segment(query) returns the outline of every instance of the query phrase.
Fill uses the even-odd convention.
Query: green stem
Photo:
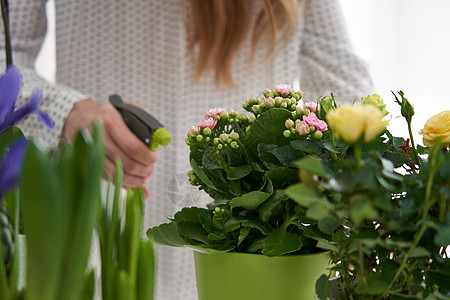
[[[365,282],[362,283],[366,286],[367,286],[367,283],[365,279],[366,279],[364,275],[365,270],[364,267],[364,262],[362,246],[360,241],[358,241],[358,260],[360,267],[360,274],[362,274],[362,275],[361,279]]]
[[[447,210],[447,200],[445,195],[443,194],[441,195],[440,208],[440,213],[439,220],[442,224],[444,222],[445,218],[445,213]]]
[[[392,285],[396,280],[405,267],[409,258],[409,257],[421,239],[427,227],[426,225],[422,224],[420,230],[418,234],[414,240],[413,244],[408,250],[401,263],[400,267],[398,268],[396,273],[388,288],[385,290],[388,291],[391,289]]]
[[[359,172],[361,168],[361,162],[362,152],[361,141],[359,140],[358,142],[354,144],[353,149],[354,147],[354,153],[356,164],[356,170]]]
[[[412,133],[411,122],[409,122],[411,121],[407,122],[408,126],[408,129],[411,142],[411,148],[413,156],[413,158],[416,164],[420,167],[420,162],[415,145],[414,138]]]
[[[334,132],[330,130],[331,132],[330,139],[333,147],[334,149],[336,145],[335,140]],[[337,159],[337,157],[336,153],[332,152],[331,151],[331,155],[333,159]]]
[[[428,217],[428,211],[431,206],[432,202],[430,202],[430,197],[434,178],[436,171],[433,167],[431,171],[427,181],[427,185],[425,194],[425,198],[423,204],[423,209],[422,214],[420,231],[415,238],[412,246],[408,250],[401,263],[400,267],[398,268],[396,273],[387,290],[389,290],[393,284],[405,267],[410,256],[413,251],[416,247],[420,241],[427,227],[423,221]]]
[[[289,225],[294,223],[292,222],[297,219],[299,215],[299,213],[295,213],[295,214],[286,219],[283,223],[280,228],[283,228],[285,231]]]

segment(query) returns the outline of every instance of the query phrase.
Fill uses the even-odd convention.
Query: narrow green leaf
[[[237,243],[238,247],[246,238],[249,234],[251,230],[249,227],[243,227],[242,229],[241,227],[238,238],[238,245]]]
[[[3,261],[4,255],[3,244],[0,240],[0,259],[1,257],[0,266],[0,299],[11,299],[11,293],[7,275],[5,265]]]
[[[155,282],[156,278],[155,267],[155,251],[152,240],[151,239],[147,240],[141,240],[139,250],[139,261],[137,271],[136,296],[136,300],[152,300],[154,297]]]
[[[198,178],[206,185],[210,188],[215,190],[219,191],[218,188],[215,187],[213,183],[208,177],[204,171],[198,166],[194,159],[191,159],[191,166],[195,173]]]
[[[38,299],[56,299],[58,290],[60,286],[61,274],[66,239],[69,226],[66,213],[66,203],[64,199],[64,192],[54,165],[48,155],[34,143],[30,142],[23,166],[20,184],[21,200],[24,231],[26,235],[28,249],[34,249],[28,252],[27,269],[27,298],[31,300]]]
[[[129,275],[125,270],[119,269],[116,274],[117,275],[116,296],[118,300],[125,300],[123,299],[132,300],[136,300],[135,296],[136,296],[134,292],[133,286],[130,280]]]

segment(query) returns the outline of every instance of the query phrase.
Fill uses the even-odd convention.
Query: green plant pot
[[[233,252],[215,255],[202,253],[194,251],[198,294],[199,300],[311,300],[315,299],[315,283],[321,274],[328,274],[329,260],[329,252],[324,252],[313,254],[293,256],[269,257],[257,254],[235,253]]]

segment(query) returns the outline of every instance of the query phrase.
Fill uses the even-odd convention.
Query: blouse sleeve
[[[304,37],[300,57],[300,86],[310,100],[316,100],[333,93],[338,103],[349,102],[372,93],[373,89],[367,64],[354,53],[347,30],[339,0],[306,0]]]
[[[34,63],[41,46],[47,30],[47,25],[45,8],[46,0],[15,0],[9,1],[10,17],[10,26],[11,40],[13,51],[13,62],[19,69],[23,76],[23,85],[20,98],[15,107],[19,107],[25,103],[35,88],[40,88],[43,92],[43,97],[41,106],[41,110],[47,113],[55,124],[54,129],[49,129],[34,115],[29,116],[17,125],[24,131],[26,136],[38,137],[45,146],[52,147],[58,144],[64,122],[74,103],[87,97],[80,93],[62,85],[52,84],[39,77],[34,68]],[[6,62],[4,34],[4,28],[0,25],[0,64],[2,68],[6,67]]]

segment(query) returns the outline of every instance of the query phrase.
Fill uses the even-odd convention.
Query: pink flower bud
[[[310,112],[314,112],[315,113],[317,109],[317,103],[315,102],[308,102],[307,104],[306,102],[304,106],[306,106],[304,107],[310,110]]]
[[[201,130],[200,126],[192,126],[188,131],[188,135],[194,137],[200,134]]]
[[[279,84],[275,86],[275,91],[277,92],[284,97],[288,96],[292,90],[291,86],[284,84]]]
[[[285,122],[285,127],[289,129],[290,128],[294,126],[294,124],[295,124],[293,120],[289,119],[288,118]]]
[[[201,121],[199,127],[202,129],[206,127],[210,127],[208,128],[213,129],[217,123],[217,122],[218,121],[211,117],[210,117],[206,119]]]
[[[263,104],[266,108],[270,108],[274,107],[275,103],[274,99],[270,97],[268,98],[263,98],[262,101],[263,99]]]
[[[310,128],[308,124],[306,122],[302,121],[296,125],[296,126],[295,130],[301,135],[305,135],[309,133],[310,132]]]
[[[217,116],[221,117],[222,113],[226,112],[226,109],[224,108],[214,108],[209,110],[207,114],[206,112],[205,118],[209,118],[209,117],[214,119]]]

